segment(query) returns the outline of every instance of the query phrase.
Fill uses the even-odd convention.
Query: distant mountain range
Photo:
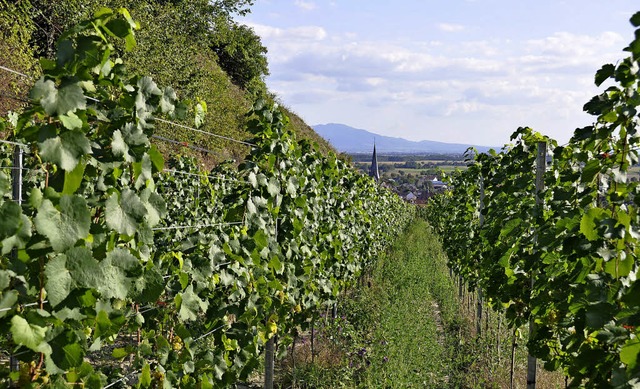
[[[491,147],[449,143],[424,140],[425,141],[412,141],[397,137],[390,137],[377,134],[361,129],[354,128],[343,124],[330,123],[311,126],[317,133],[331,143],[331,145],[340,152],[351,153],[368,153],[372,152],[375,138],[376,149],[378,153],[417,154],[463,154],[468,148],[473,146],[480,152],[487,152]]]

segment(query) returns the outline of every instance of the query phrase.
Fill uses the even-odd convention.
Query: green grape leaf
[[[259,251],[260,250],[266,247],[268,247],[269,243],[269,239],[264,230],[260,229],[255,234],[253,238]]]
[[[139,382],[141,387],[147,388],[151,386],[152,380],[151,382],[150,365],[146,362],[143,367],[142,371],[140,374]]]
[[[0,270],[0,292],[4,291],[6,289],[10,286],[11,282],[11,275],[10,271],[4,270]]]
[[[111,146],[114,155],[119,157],[123,157],[124,161],[131,162],[135,159],[129,154],[129,147],[124,138],[120,130],[116,130],[113,132]]]
[[[269,267],[273,269],[277,274],[282,274],[283,270],[284,270],[284,266],[277,256],[275,255],[274,254],[269,262]]]
[[[280,184],[276,178],[275,177],[271,177],[267,185],[267,190],[270,196],[275,197],[280,193],[281,187],[280,189]]]
[[[136,179],[134,187],[137,189],[143,188],[141,187],[146,186],[148,181],[153,181],[152,170],[152,163],[149,155],[145,153],[142,158],[141,162],[133,162],[134,176]]]
[[[139,79],[137,83],[138,89],[139,87],[139,92],[147,96],[154,96],[152,95],[161,96],[162,92],[158,87],[151,77],[145,76]]]
[[[155,170],[160,172],[163,171],[164,167],[164,159],[161,153],[160,153],[155,145],[151,145],[150,149],[148,151],[149,156]]]
[[[259,188],[258,187],[258,183],[256,175],[254,172],[250,172],[248,176],[248,181],[251,186],[255,189]]]
[[[300,186],[299,181],[296,177],[292,177],[287,180],[286,191],[286,193],[294,199],[297,195],[297,191],[299,187]]]
[[[147,215],[147,209],[138,196],[131,189],[126,189],[120,194],[114,193],[106,200],[106,223],[109,228],[123,234],[130,236],[135,235],[139,225]]]
[[[615,71],[615,66],[611,64],[607,64],[603,66],[602,67],[602,68],[596,72],[595,78],[595,82],[596,86],[599,86],[608,79],[614,75]]]
[[[51,201],[47,199],[43,200],[41,205],[34,220],[37,231],[49,239],[54,250],[58,252],[63,252],[74,245],[78,240],[86,238],[89,234],[89,230],[91,222],[90,213],[84,198],[78,196],[64,195],[60,198],[59,210],[55,207]]]
[[[166,204],[163,198],[159,195],[148,188],[141,193],[140,199],[146,208],[147,214],[145,217],[149,227],[153,227],[157,225],[160,221],[162,217],[166,215],[167,209]]]
[[[190,374],[194,372],[195,370],[195,363],[194,365],[193,361],[188,361],[183,364],[183,371],[188,374]]]
[[[0,196],[3,196],[12,192],[12,186],[10,177],[6,174],[4,172],[0,172]]]
[[[130,354],[123,348],[115,348],[112,352],[111,356],[116,359],[120,359],[124,358]]]
[[[138,265],[138,261],[132,256],[122,249],[117,249],[108,253],[106,259],[99,262],[93,257],[91,251],[85,247],[75,247],[66,252],[67,267],[74,281],[81,286],[97,290],[103,297],[112,298],[125,299],[128,295],[132,286],[132,279],[126,276],[124,269],[131,269]]]
[[[144,145],[149,145],[149,139],[140,126],[132,123],[126,123],[124,127],[121,128],[123,140],[129,145],[137,146]]]
[[[49,115],[62,115],[70,112],[74,112],[78,109],[86,110],[86,98],[81,87],[76,83],[70,83],[57,88],[54,82],[50,80],[45,80],[41,77],[36,83],[31,91],[30,95],[33,100],[39,101],[45,111]]]
[[[13,338],[13,342],[17,344],[22,345],[36,352],[41,352],[47,355],[51,354],[52,350],[49,344],[45,340],[47,329],[48,328],[30,324],[27,320],[20,316],[16,315],[11,320],[11,326],[10,330]]]
[[[193,290],[193,286],[189,285],[184,292],[180,294],[181,298],[180,310],[179,311],[179,316],[182,321],[193,321],[197,319],[199,311],[206,311],[209,305],[208,301],[200,299],[197,294]]]
[[[81,345],[77,343],[70,343],[72,344],[67,344],[61,347],[54,347],[51,357],[57,367],[58,367],[64,371],[77,367],[81,365],[83,361],[84,353],[83,349]]]
[[[96,279],[97,284],[96,288],[101,295],[108,298],[126,299],[132,287],[132,279],[127,277],[123,269],[113,265],[112,260],[113,257],[107,256],[107,258],[100,263],[100,271],[98,275],[100,279]]]
[[[107,253],[106,259],[114,266],[129,271],[140,267],[140,264],[137,258],[131,254],[129,250],[122,248],[115,248],[115,249]]]
[[[20,206],[16,202],[10,201],[5,201],[0,208],[0,239],[4,239],[8,237],[12,236],[18,232],[20,228],[21,222],[22,211]]]
[[[64,254],[67,269],[73,280],[80,286],[88,288],[96,288],[100,281],[100,269],[99,262],[94,258],[93,258],[91,250],[85,247],[73,247]]]
[[[114,36],[120,38],[126,38],[131,32],[129,23],[125,20],[117,18],[119,19],[112,19],[104,26],[107,30],[110,33]]]
[[[73,170],[69,171],[65,171],[64,184],[62,193],[70,195],[76,192],[80,188],[82,181],[84,177],[85,167],[85,163],[79,162]]]
[[[98,311],[95,322],[96,324],[94,336],[98,337],[103,335],[109,333],[111,328],[112,324],[111,320],[109,318],[109,314],[104,310],[98,310],[98,307],[95,307]]]
[[[58,311],[53,313],[53,316],[62,321],[70,320],[77,321],[83,320],[87,317],[81,313],[78,307],[71,309],[66,307]]]
[[[2,293],[2,297],[0,300],[0,319],[9,314],[10,314],[10,310],[14,307],[18,299],[19,293],[15,290],[10,290]]]
[[[204,123],[206,117],[207,111],[207,106],[205,102],[201,101],[196,105],[195,110],[195,126],[197,127],[201,127]]]
[[[40,154],[43,160],[54,163],[66,171],[72,171],[79,162],[81,157],[92,153],[91,145],[84,133],[75,130],[73,131],[65,131],[56,137],[55,132],[50,129],[46,132],[41,132],[42,136],[40,143],[39,141]]]
[[[58,66],[63,66],[72,60],[75,54],[75,50],[71,41],[67,39],[59,41],[57,45],[57,50],[56,59]]]
[[[601,328],[611,319],[613,315],[612,312],[613,310],[610,304],[606,303],[596,303],[588,306],[585,314],[585,324],[589,327],[596,329]]]
[[[591,208],[583,215],[580,224],[580,231],[588,240],[592,241],[596,240],[600,237],[598,233],[597,228],[598,223],[595,223],[605,214],[605,210],[598,208]]]
[[[600,163],[597,159],[593,159],[588,161],[584,167],[582,172],[581,181],[583,183],[587,183],[591,182],[594,178],[600,171]]]
[[[170,87],[166,87],[163,92],[159,105],[162,113],[168,114],[170,115],[174,113],[175,107],[175,103],[177,99],[177,96],[174,90]],[[197,112],[199,104],[196,107],[196,127],[199,127],[198,120]]]
[[[638,365],[638,355],[640,352],[640,340],[636,338],[637,339],[629,339],[625,344],[620,351],[620,361],[627,365],[631,369],[635,369]]]
[[[2,240],[2,254],[5,255],[9,253],[12,249],[16,248],[20,249],[25,248],[28,242],[32,235],[32,223],[30,219],[25,215],[20,215],[20,223],[18,224],[19,230],[13,235],[6,238]]]
[[[46,279],[45,284],[45,288],[47,295],[50,304],[54,307],[64,300],[70,293],[74,286],[74,282],[69,271],[66,268],[66,255],[58,255],[48,262],[44,272]]]
[[[78,116],[73,113],[69,112],[68,114],[64,114],[59,116],[59,118],[64,127],[70,130],[72,130],[81,129],[83,125],[83,121]]]
[[[162,294],[165,288],[165,281],[162,275],[156,269],[152,269],[146,271],[135,283],[136,288],[139,293],[136,297],[136,301],[143,303],[155,302]]]

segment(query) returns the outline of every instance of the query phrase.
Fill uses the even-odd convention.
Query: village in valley
[[[373,152],[369,154],[351,154],[350,156],[356,168],[372,177],[382,185],[387,187],[395,192],[407,202],[419,204],[425,204],[431,196],[447,189],[444,177],[457,169],[466,169],[463,154],[427,154],[423,155],[411,154],[378,154],[374,145]]]

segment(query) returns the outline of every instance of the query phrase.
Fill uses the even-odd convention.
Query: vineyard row
[[[512,136],[512,143],[499,152],[470,156],[468,169],[448,177],[452,190],[434,199],[426,211],[429,220],[439,231],[448,254],[451,268],[473,288],[479,288],[494,309],[504,312],[514,330],[529,325],[530,335],[527,346],[531,355],[542,359],[549,370],[561,369],[571,380],[570,387],[621,388],[637,387],[640,382],[640,286],[638,282],[640,243],[640,186],[628,176],[637,164],[640,143],[638,107],[640,103],[640,29],[636,29],[635,38],[626,49],[631,55],[615,64],[604,65],[595,76],[596,85],[610,85],[586,104],[583,109],[596,117],[594,125],[577,129],[569,142],[564,146],[527,128],[520,128]],[[536,186],[536,159],[539,144],[550,157],[542,159],[540,181]],[[640,26],[640,12],[632,17],[631,22],[636,28]]]
[[[251,152],[239,166],[232,162],[222,164],[205,173],[192,158],[178,158],[167,162],[150,142],[159,116],[183,122],[188,111],[171,88],[160,89],[151,78],[128,75],[118,54],[135,45],[134,29],[139,28],[126,11],[105,9],[61,36],[55,60],[41,60],[43,75],[32,87],[29,106],[8,121],[0,121],[0,129],[13,134],[11,141],[28,145],[23,168],[12,169],[25,175],[18,182],[0,170],[0,330],[10,336],[0,341],[0,347],[12,356],[12,366],[0,366],[0,383],[49,387],[75,387],[100,388],[126,384],[141,387],[227,387],[245,379],[256,369],[266,344],[278,333],[282,349],[313,323],[322,307],[330,307],[413,217],[414,209],[368,178],[359,174],[334,155],[322,156],[312,145],[284,130],[287,119],[277,108],[258,100],[249,115],[248,129],[253,135]],[[3,147],[1,166],[14,166],[9,147]],[[16,201],[12,191],[19,182],[25,201]],[[202,106],[196,109],[196,123],[201,120]]]

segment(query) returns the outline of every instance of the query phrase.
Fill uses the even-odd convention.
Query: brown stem
[[[102,211],[102,208],[100,207],[99,206],[96,210],[96,212],[94,218],[94,223],[98,223],[100,219]]]
[[[141,342],[141,330],[139,327],[137,330],[137,345],[140,346]],[[139,304],[135,304],[136,313],[139,314]]]

